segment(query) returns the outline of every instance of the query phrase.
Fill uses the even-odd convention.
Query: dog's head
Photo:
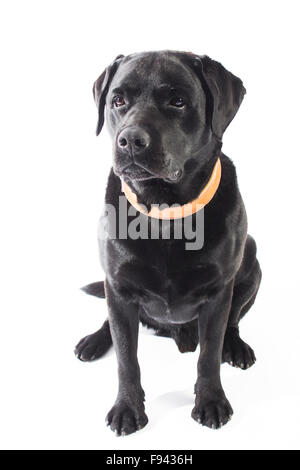
[[[105,113],[109,132],[113,140],[114,173],[128,181],[141,181],[158,178],[170,184],[178,183],[183,177],[189,162],[196,160],[199,165],[206,163],[204,149],[212,142],[221,142],[224,131],[236,114],[245,93],[242,81],[229,72],[219,63],[206,56],[199,56],[189,53],[170,51],[139,53],[127,56],[118,56],[115,60],[100,76],[96,81],[93,88],[94,96],[98,109],[97,136],[103,127]]]

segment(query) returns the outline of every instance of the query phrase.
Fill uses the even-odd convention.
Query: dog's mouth
[[[171,172],[169,168],[159,169],[149,169],[142,166],[134,162],[132,162],[127,165],[121,169],[117,167],[114,167],[114,171],[116,175],[123,179],[133,181],[145,181],[153,179],[164,180],[165,182],[172,183],[177,182],[182,178],[183,171],[179,170],[172,170]]]
[[[127,179],[133,181],[145,181],[150,179],[159,178],[159,176],[141,166],[134,163],[131,163],[124,168],[120,171],[116,170],[115,173],[119,176],[124,179]]]

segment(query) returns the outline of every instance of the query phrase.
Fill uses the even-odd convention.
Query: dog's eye
[[[172,106],[180,108],[184,107],[185,103],[185,100],[181,97],[174,97],[170,100],[169,104]]]
[[[115,107],[120,107],[125,105],[125,100],[123,96],[119,95],[118,95],[113,98],[113,103]]]

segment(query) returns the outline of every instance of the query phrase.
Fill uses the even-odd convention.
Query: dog
[[[221,152],[223,134],[237,112],[246,91],[241,80],[228,71],[218,62],[208,57],[180,51],[154,51],[118,56],[94,82],[93,92],[98,111],[97,136],[101,131],[105,118],[113,145],[113,165],[108,180],[105,201],[120,216],[122,196],[126,195],[125,206],[129,214],[126,227],[137,218],[147,226],[155,220],[158,225],[159,237],[143,239],[108,235],[100,240],[100,253],[106,280],[87,285],[83,290],[89,294],[107,299],[108,317],[99,331],[82,339],[74,351],[81,361],[92,361],[101,357],[113,345],[117,354],[119,386],[116,402],[106,417],[107,424],[118,435],[126,435],[141,429],[147,424],[137,351],[139,321],[156,331],[157,335],[174,338],[180,352],[194,351],[200,343],[195,389],[195,405],[192,411],[192,419],[214,430],[230,421],[233,411],[221,385],[220,366],[222,361],[245,370],[256,362],[254,351],[239,336],[239,322],[254,303],[261,279],[261,271],[256,255],[256,242],[247,232],[247,217],[238,186],[235,168],[231,160]],[[176,221],[190,219],[195,226],[197,215],[204,212],[204,218],[202,247],[197,249],[186,249],[186,237],[177,238],[174,234]],[[160,237],[164,232],[163,224],[167,221],[170,226],[170,238]],[[174,206],[175,212],[157,209],[157,205]],[[195,209],[195,202],[200,201],[200,210]],[[188,209],[188,216],[183,215],[182,208]],[[151,216],[152,207],[157,211]],[[117,229],[121,223],[117,217]]]

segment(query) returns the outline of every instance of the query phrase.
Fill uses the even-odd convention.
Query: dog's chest
[[[173,322],[178,323],[190,321],[197,316],[200,305],[206,302],[212,293],[217,275],[217,270],[215,266],[211,264],[201,263],[195,254],[189,254],[185,253],[183,257],[177,252],[172,251],[170,252],[158,253],[152,252],[152,256],[148,257],[132,259],[130,263],[124,263],[121,268],[120,277],[125,280],[123,286],[128,291],[129,295],[136,298],[148,316],[162,322]]]

